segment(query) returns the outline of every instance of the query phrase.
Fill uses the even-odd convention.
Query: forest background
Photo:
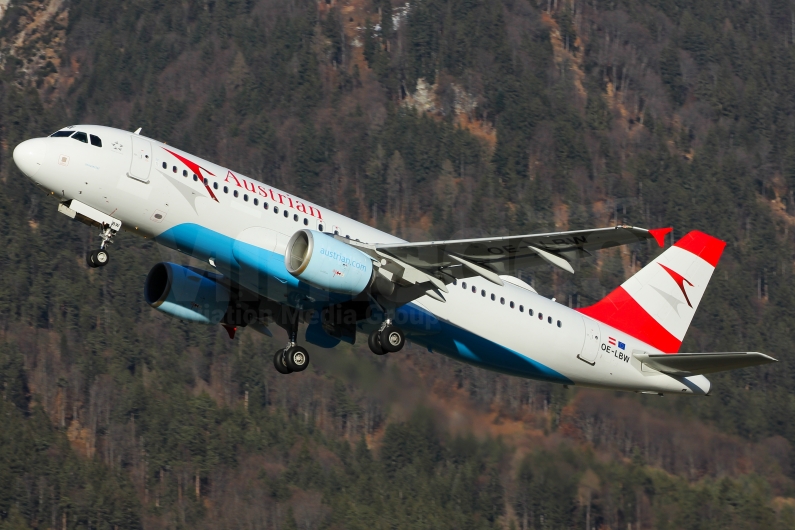
[[[795,329],[795,3],[790,0],[413,0],[400,4],[386,0],[0,0],[0,415],[0,529],[242,528],[262,529],[367,528],[795,528],[795,409],[793,333]],[[489,373],[416,348],[376,359],[363,344],[313,351],[310,370],[287,377],[274,373],[270,356],[282,341],[244,330],[231,342],[224,331],[174,321],[144,305],[144,275],[157,261],[185,259],[124,233],[117,238],[110,267],[88,270],[83,255],[97,244],[95,232],[56,213],[56,204],[15,168],[10,153],[19,142],[79,122],[134,129],[411,240],[630,224],[705,230],[729,243],[683,346],[683,351],[764,350],[781,363],[714,376],[711,398],[641,396],[562,387]],[[651,246],[639,245],[582,261],[574,277],[548,269],[522,271],[539,292],[576,308],[593,303],[657,255]]]

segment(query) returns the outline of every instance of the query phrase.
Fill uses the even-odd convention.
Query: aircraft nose
[[[46,151],[46,141],[43,137],[24,141],[14,149],[13,156],[14,161],[18,168],[29,177],[33,177],[38,171],[43,163]]]

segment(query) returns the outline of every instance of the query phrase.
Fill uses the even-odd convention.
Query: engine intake
[[[188,267],[166,262],[155,264],[146,278],[144,293],[146,302],[152,307],[173,317],[188,321],[209,324],[218,324],[223,320],[230,306],[231,295],[229,289],[201,272]]]
[[[321,232],[305,229],[295,233],[288,242],[285,257],[285,267],[291,275],[315,287],[331,292],[355,296],[364,291],[370,284],[373,274],[373,266],[371,258],[359,250]]]

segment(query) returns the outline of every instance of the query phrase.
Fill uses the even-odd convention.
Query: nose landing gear
[[[109,255],[107,251],[103,249],[91,251],[87,253],[87,262],[88,266],[94,268],[106,266],[109,261]]]
[[[88,252],[86,257],[87,265],[92,268],[104,267],[109,261],[109,254],[106,247],[112,240],[116,233],[109,225],[103,225],[100,235],[102,241],[100,245],[100,249]]]

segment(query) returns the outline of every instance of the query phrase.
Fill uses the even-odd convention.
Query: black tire
[[[109,254],[105,249],[100,249],[93,252],[92,256],[92,260],[97,267],[102,267],[108,264],[109,260]]]
[[[387,352],[397,352],[401,350],[405,344],[405,337],[402,331],[396,326],[388,325],[380,332],[380,344],[383,350]]]
[[[380,339],[380,333],[378,329],[369,334],[368,339],[368,345],[371,351],[376,355],[385,355],[387,352],[383,350],[381,346]]]
[[[305,370],[309,363],[309,356],[307,351],[305,348],[298,346],[294,346],[285,352],[285,363],[290,370],[294,372],[299,372]]]
[[[93,260],[94,251],[89,251],[86,255],[86,264],[91,268],[96,268],[97,266]]]
[[[288,374],[293,371],[285,364],[285,360],[284,349],[280,349],[275,353],[274,358],[274,364],[275,368],[279,373],[284,374]]]

